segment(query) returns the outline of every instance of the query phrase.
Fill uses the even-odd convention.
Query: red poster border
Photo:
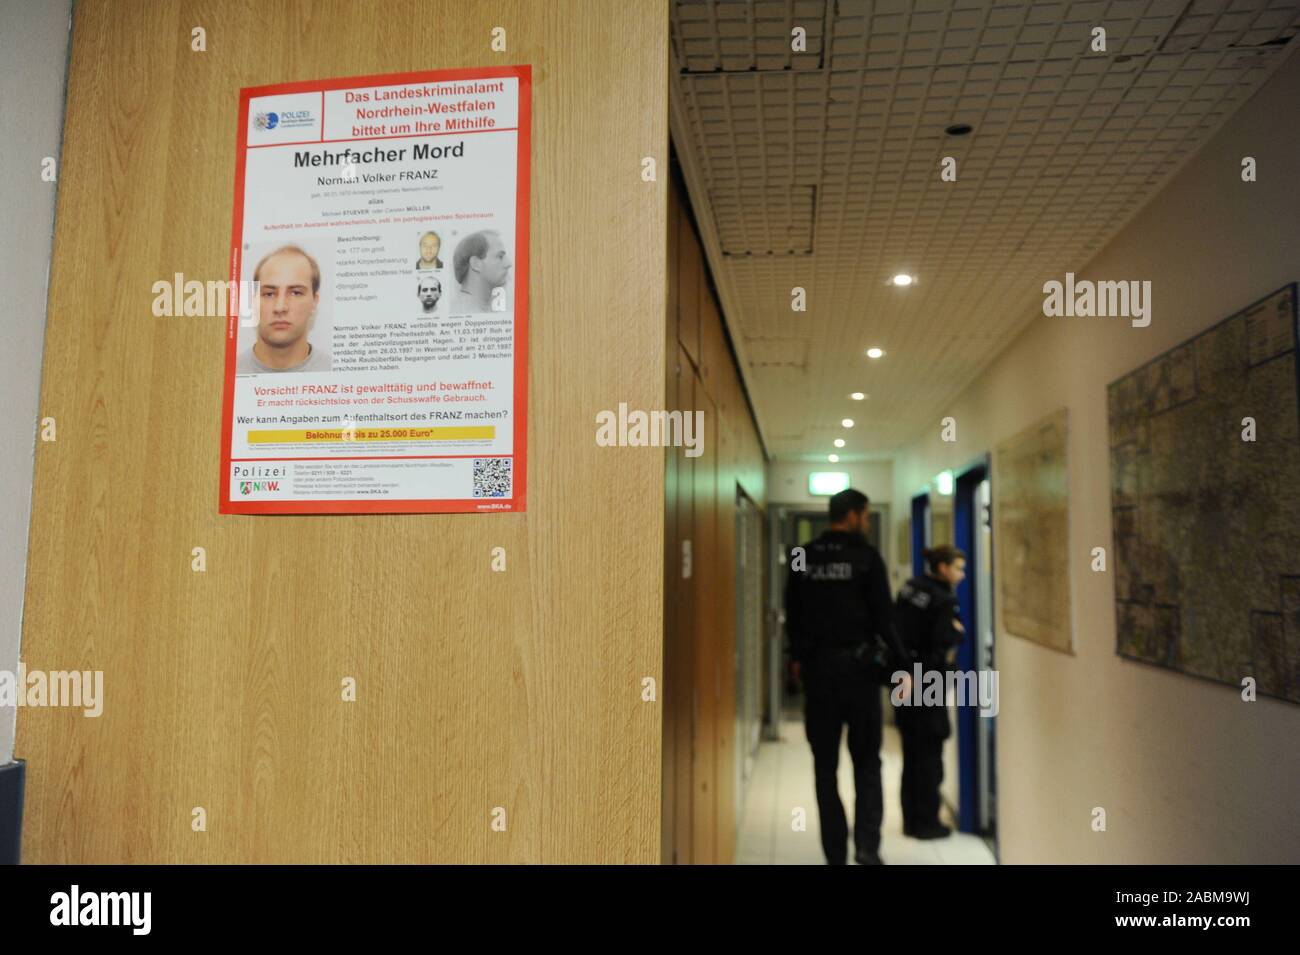
[[[425,71],[326,79],[241,88],[240,92],[230,269],[231,287],[237,289],[241,257],[249,107],[251,99],[265,96],[318,91],[322,93],[321,131],[324,135],[324,92],[347,88],[502,78],[518,79],[516,253],[513,447],[511,455],[479,455],[485,457],[513,457],[512,498],[391,500],[354,499],[314,501],[237,501],[230,499],[233,431],[233,409],[239,305],[237,294],[230,297],[227,316],[225,370],[223,390],[219,514],[478,513],[521,513],[526,510],[529,220],[531,168],[531,65],[525,65]]]

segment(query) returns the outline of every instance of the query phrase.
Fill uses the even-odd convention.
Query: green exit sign
[[[815,496],[831,496],[849,487],[849,476],[847,472],[809,472],[809,494]]]

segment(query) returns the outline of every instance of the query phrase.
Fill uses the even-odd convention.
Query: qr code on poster
[[[473,460],[473,498],[493,497],[512,497],[512,458],[482,458]]]

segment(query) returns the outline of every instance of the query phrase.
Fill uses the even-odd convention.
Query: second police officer
[[[921,667],[920,685],[926,686],[936,670],[941,678],[952,665],[965,629],[957,617],[959,610],[954,588],[965,578],[965,554],[959,549],[943,544],[923,551],[928,573],[908,581],[900,591],[897,603],[899,626],[913,662]],[[951,830],[939,822],[939,787],[943,777],[942,746],[951,731],[946,705],[896,706],[895,713],[903,750],[903,767],[900,793],[905,834],[922,840],[947,837]]]

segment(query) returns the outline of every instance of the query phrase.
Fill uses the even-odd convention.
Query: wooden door
[[[24,859],[39,863],[659,861],[661,709],[641,699],[643,677],[662,677],[663,458],[649,449],[598,448],[593,417],[600,409],[664,407],[667,5],[661,0],[603,5],[598,17],[587,0],[227,3],[82,0],[76,3],[40,412],[57,420],[58,440],[38,447],[22,645],[28,668],[103,670],[104,714],[95,720],[70,710],[24,709],[15,753],[28,761]],[[226,280],[239,87],[280,82],[505,63],[532,63],[533,101],[529,450],[530,491],[526,515],[219,517],[217,499],[224,320],[152,317],[152,283],[174,276]],[[507,571],[491,570],[491,548],[506,548]],[[645,156],[658,159],[659,181],[642,180]],[[206,30],[206,53],[191,50],[192,28]],[[356,680],[357,701],[341,701],[343,679]],[[194,548],[206,549],[206,571],[191,570]],[[505,53],[491,49],[496,27],[504,29]],[[206,831],[194,831],[194,809],[206,813]]]

